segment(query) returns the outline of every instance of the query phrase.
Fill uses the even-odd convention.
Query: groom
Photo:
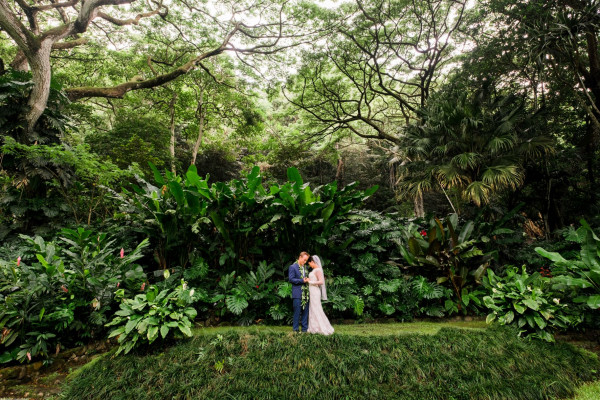
[[[291,265],[289,268],[288,276],[289,280],[292,284],[292,292],[293,308],[294,312],[293,317],[293,328],[294,332],[298,332],[300,320],[301,319],[302,332],[306,332],[308,328],[309,302],[309,298],[307,282],[309,281],[308,276],[308,270],[305,265],[309,257],[308,252],[301,252],[297,262]]]

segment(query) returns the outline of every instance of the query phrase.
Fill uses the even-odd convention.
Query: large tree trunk
[[[198,125],[199,125],[197,138],[193,148],[192,158],[191,161],[191,165],[195,165],[198,152],[202,144],[204,129],[205,113],[203,105],[203,87],[200,87],[200,91],[197,109]]]
[[[50,91],[51,77],[50,54],[53,42],[50,40],[43,40],[40,47],[35,53],[31,54],[27,57],[32,74],[34,84],[28,100],[29,109],[25,115],[25,119],[27,124],[27,132],[30,136],[39,118],[45,110]]]
[[[12,68],[19,71],[26,71],[29,69],[29,65],[26,57],[23,51],[19,50],[10,64],[11,68]]]

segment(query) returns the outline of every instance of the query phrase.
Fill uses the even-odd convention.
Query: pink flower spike
[[[19,256],[17,259],[17,266],[20,266],[21,261],[21,257]]]
[[[146,282],[142,283],[141,287],[141,291],[144,291],[146,283],[144,283]]]
[[[120,285],[120,282],[118,282],[116,286],[118,289]]]
[[[120,251],[120,257],[121,259],[124,258],[124,251],[123,247]]]
[[[32,358],[31,356],[31,353],[29,352],[27,352],[27,357],[30,362]]]
[[[68,289],[63,285],[62,284],[61,289],[66,293],[68,293]]]

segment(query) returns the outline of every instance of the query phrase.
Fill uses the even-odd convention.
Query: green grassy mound
[[[596,379],[600,365],[597,356],[565,343],[552,344],[518,339],[513,332],[505,329],[467,330],[444,328],[434,335],[405,334],[401,335],[365,336],[338,334],[329,337],[273,332],[249,332],[232,331],[221,334],[203,334],[160,352],[141,353],[114,358],[106,357],[80,371],[64,388],[62,396],[69,399],[337,399],[534,399],[563,398],[572,396],[581,382]]]

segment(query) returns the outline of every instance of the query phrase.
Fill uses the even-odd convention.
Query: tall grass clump
[[[596,379],[600,363],[597,356],[565,343],[549,343],[519,339],[512,330],[491,328],[484,331],[464,331],[445,327],[435,335],[417,335],[358,336],[339,334],[328,337],[271,332],[265,333],[228,332],[215,335],[202,335],[160,352],[135,353],[111,359],[107,357],[80,372],[64,388],[62,397],[72,399],[374,399],[522,399],[527,400],[570,397],[582,382]]]

